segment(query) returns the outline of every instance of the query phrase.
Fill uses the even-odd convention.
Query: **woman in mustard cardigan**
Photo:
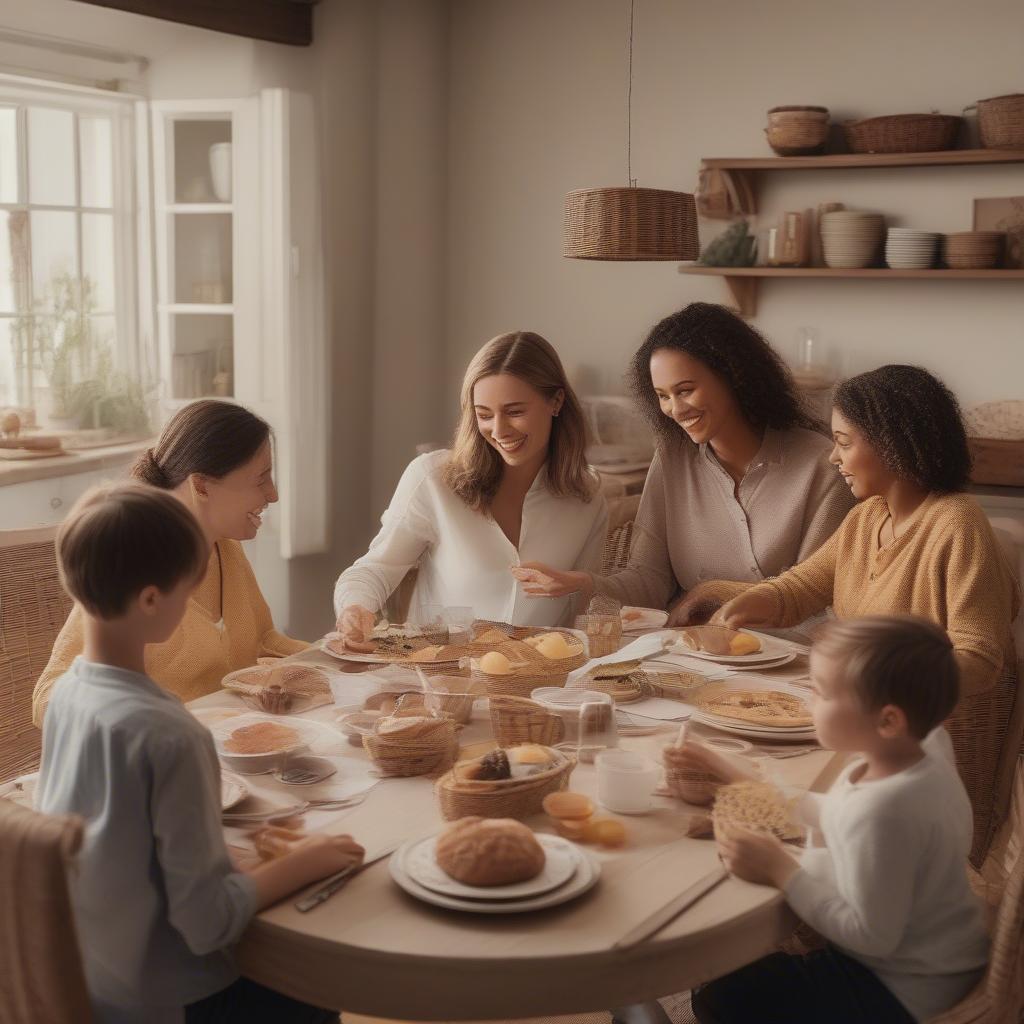
[[[279,499],[273,480],[270,428],[261,418],[238,405],[216,400],[200,400],[184,407],[167,423],[155,447],[147,450],[132,469],[132,476],[161,489],[170,490],[194,512],[212,548],[206,574],[194,592],[180,626],[167,642],[146,648],[146,674],[185,702],[219,689],[223,677],[231,671],[256,664],[260,656],[282,657],[298,652],[308,645],[278,633],[240,542],[256,537],[264,510]],[[33,720],[40,728],[52,687],[83,649],[81,614],[76,606],[58,636],[49,662],[33,692]]]
[[[731,626],[793,626],[831,606],[838,618],[910,614],[933,620],[949,633],[961,672],[961,700],[949,724],[959,767],[974,808],[975,830],[971,861],[979,866],[1008,807],[1014,767],[1021,745],[1021,708],[1014,714],[1017,686],[1016,656],[1010,626],[1020,606],[1018,583],[983,511],[965,492],[971,466],[966,435],[956,399],[940,381],[919,367],[891,365],[848,379],[836,388],[832,421],[834,447],[831,458],[859,502],[833,536],[815,554],[780,576],[752,587],[736,584],[738,595],[727,601],[712,620]]]

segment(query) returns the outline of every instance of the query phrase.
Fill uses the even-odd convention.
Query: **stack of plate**
[[[875,263],[884,232],[884,218],[879,214],[843,210],[824,213],[819,220],[824,260],[830,268],[857,269],[870,266]]]
[[[945,235],[945,261],[950,268],[961,269],[988,269],[996,266],[1001,258],[1005,236],[1003,232],[987,231],[970,231]]]
[[[731,670],[763,670],[787,664],[794,660],[796,656],[793,650],[781,641],[768,635],[755,633],[756,638],[760,641],[761,650],[753,654],[739,655],[728,654],[723,656],[702,651],[693,651],[677,639],[669,649],[671,653],[708,662],[719,664]]]
[[[816,735],[813,725],[792,727],[779,727],[761,723],[757,724],[725,717],[697,708],[691,717],[692,720],[752,741],[758,740],[780,742],[804,742],[813,741]]]
[[[389,863],[392,878],[407,893],[425,902],[446,908],[474,913],[493,913],[506,914],[527,912],[565,903],[583,894],[595,885],[600,875],[600,866],[596,859],[561,837],[543,834],[535,834],[546,854],[545,868],[533,879],[512,885],[485,887],[469,886],[457,881],[441,869],[436,862],[436,844],[439,836],[409,841],[395,852]]]
[[[938,234],[906,228],[889,228],[885,251],[886,262],[891,269],[925,269],[934,266]]]

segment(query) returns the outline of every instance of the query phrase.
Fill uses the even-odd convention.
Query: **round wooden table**
[[[528,914],[490,916],[438,909],[410,897],[390,879],[386,857],[362,871],[342,891],[310,913],[298,913],[290,899],[258,915],[236,951],[242,972],[257,981],[310,1003],[378,1016],[420,1020],[461,1020],[537,1016],[603,1010],[685,990],[768,953],[791,932],[794,919],[777,891],[729,878],[649,940],[623,951],[613,945],[636,925],[719,864],[714,842],[684,837],[688,806],[661,796],[654,811],[640,816],[620,816],[630,830],[626,846],[613,850],[590,848],[602,863],[598,886],[571,903]],[[435,833],[443,824],[429,778],[383,779],[360,805],[336,814],[326,831],[351,834],[366,847],[368,858],[409,839]],[[798,757],[766,760],[775,779],[806,789],[826,789],[839,767],[835,755],[817,750]],[[659,757],[675,726],[651,737],[620,739],[621,746]],[[569,788],[597,797],[594,766],[579,764],[572,775]],[[490,736],[489,724],[481,710],[462,735],[464,744]],[[805,658],[770,674],[781,681],[806,672]],[[248,777],[258,792],[282,788],[267,776]],[[341,738],[337,753],[364,760],[367,755]],[[212,707],[237,700],[219,693],[193,703]],[[539,831],[552,831],[545,815],[527,823]],[[321,708],[308,715],[331,722],[334,708]]]

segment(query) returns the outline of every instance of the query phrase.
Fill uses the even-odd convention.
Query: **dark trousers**
[[[230,986],[204,999],[185,1007],[186,1024],[337,1024],[339,1017],[338,1012],[318,1008],[291,998],[242,977]]]
[[[693,1011],[700,1024],[828,1024],[913,1024],[915,1020],[871,970],[829,946],[804,956],[775,953],[752,963],[695,990],[692,999]]]

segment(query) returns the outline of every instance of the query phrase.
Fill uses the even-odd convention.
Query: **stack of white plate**
[[[392,878],[403,890],[422,901],[442,907],[474,913],[521,913],[565,903],[583,894],[595,885],[600,875],[600,863],[572,843],[558,836],[535,834],[546,854],[545,868],[533,879],[511,885],[486,887],[470,886],[457,881],[441,869],[436,860],[437,835],[407,842],[392,855],[389,865]]]
[[[843,210],[824,213],[819,220],[824,260],[829,267],[840,269],[857,269],[874,265],[885,230],[884,218],[879,214]]]
[[[905,228],[893,228],[888,229],[885,253],[887,265],[893,269],[925,269],[934,266],[938,237],[938,233],[928,232]]]
[[[696,709],[693,714],[691,720],[751,741],[792,742],[803,742],[814,741],[816,735],[813,725],[792,727],[780,727],[734,719],[712,713],[702,709]]]
[[[713,654],[703,651],[694,651],[685,646],[678,638],[674,638],[673,643],[668,649],[670,653],[720,665],[732,671],[743,670],[762,670],[778,667],[792,662],[796,656],[793,650],[783,642],[773,637],[758,633],[751,633],[760,641],[761,650],[752,654],[741,655],[729,654],[723,655]],[[749,632],[744,629],[739,632]]]

